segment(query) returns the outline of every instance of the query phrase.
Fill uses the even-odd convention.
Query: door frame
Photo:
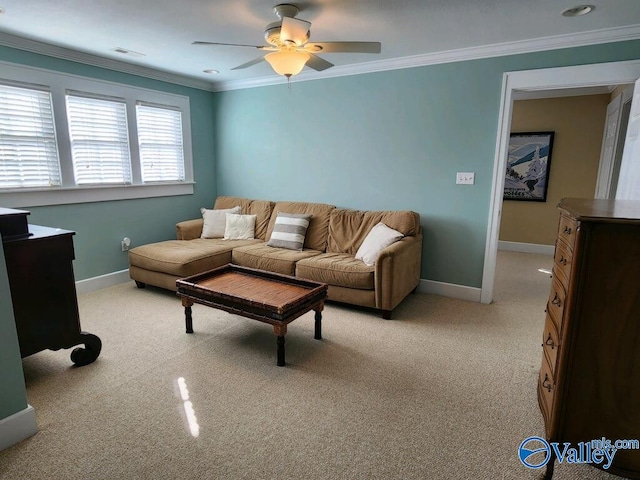
[[[504,72],[503,78],[496,144],[486,243],[480,301],[486,304],[492,303],[493,297],[502,204],[506,165],[512,115],[514,90],[531,91],[600,86],[633,83],[640,77],[640,59],[632,61],[616,62],[513,72]]]

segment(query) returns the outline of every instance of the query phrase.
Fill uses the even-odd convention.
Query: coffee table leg
[[[285,366],[285,336],[287,329],[287,324],[281,324],[279,325],[273,325],[274,332],[277,337],[277,366]]]
[[[285,366],[285,337],[283,336],[277,336],[277,366]]]
[[[192,308],[193,302],[188,299],[184,297],[182,299],[182,303],[185,309],[185,319],[186,333],[193,333],[192,320]]]
[[[321,340],[322,338],[322,332],[321,334],[322,326],[322,312],[324,304],[322,302],[315,310],[315,330],[314,339],[316,339]]]

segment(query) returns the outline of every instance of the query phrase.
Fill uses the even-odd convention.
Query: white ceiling
[[[196,46],[191,44],[194,40],[262,45],[265,25],[278,20],[273,12],[274,0],[0,0],[0,44],[69,57],[69,50],[81,53],[81,59],[97,56],[112,62],[117,61],[187,77],[201,84],[208,82],[230,87],[283,81],[265,61],[244,70],[231,71],[232,68],[262,55],[260,51],[250,48],[226,46]],[[335,53],[320,55],[337,66],[321,73],[328,76],[360,71],[373,71],[429,63],[429,58],[453,58],[462,51],[465,59],[491,52],[501,54],[628,39],[640,38],[640,0],[586,0],[597,8],[589,15],[572,18],[562,16],[561,11],[580,4],[580,0],[306,0],[295,2],[302,10],[297,17],[312,22],[311,41],[381,41],[382,54]],[[112,50],[118,47],[145,54],[139,57],[118,54]],[[317,74],[306,68],[299,78],[316,78]],[[216,76],[202,72],[207,69],[220,70]]]

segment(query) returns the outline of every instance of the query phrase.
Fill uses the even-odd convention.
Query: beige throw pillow
[[[204,220],[203,228],[201,238],[223,238],[225,233],[226,225],[226,213],[241,214],[241,206],[237,206],[230,209],[222,209],[212,210],[201,208],[201,212]]]
[[[230,213],[226,213],[226,226],[224,236],[224,240],[239,240],[254,239],[256,219],[257,215],[242,215]]]
[[[380,222],[372,228],[365,238],[362,244],[354,257],[363,261],[368,266],[374,265],[382,250],[404,237],[404,235]]]

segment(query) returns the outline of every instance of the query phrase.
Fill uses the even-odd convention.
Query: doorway
[[[498,240],[504,183],[504,174],[507,155],[514,95],[516,91],[534,91],[589,87],[634,83],[640,76],[640,61],[609,63],[505,73],[503,79],[501,104],[499,118],[499,127],[496,142],[496,156],[494,162],[491,202],[489,214],[481,296],[481,303],[491,303],[493,296],[498,244]]]

